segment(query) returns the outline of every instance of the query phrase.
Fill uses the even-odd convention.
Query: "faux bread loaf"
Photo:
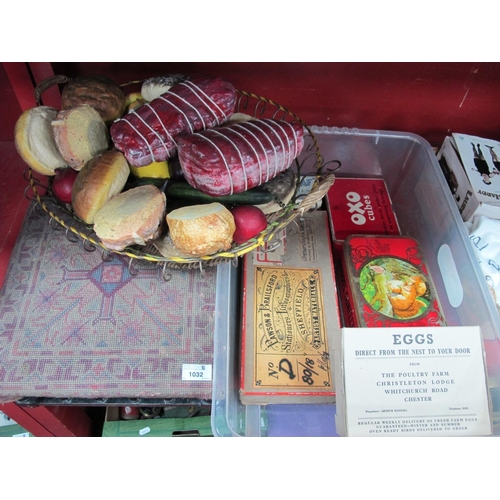
[[[72,189],[72,205],[75,215],[88,224],[93,224],[96,213],[114,196],[120,193],[123,189],[127,181],[130,171],[128,163],[122,153],[115,149],[107,151],[88,161],[78,173]]]
[[[181,167],[187,182],[200,191],[213,196],[223,196],[246,191],[269,181],[290,167],[296,157],[301,153],[304,142],[304,128],[299,122],[290,123],[282,120],[262,119],[255,119],[179,137],[177,141],[178,155]]]
[[[73,79],[64,86],[61,95],[61,101],[62,109],[69,109],[86,104],[96,109],[108,126],[116,119],[122,116],[125,108],[125,95],[121,87],[109,78],[102,75],[95,75],[93,76],[84,76]]]
[[[150,240],[157,238],[162,231],[166,208],[166,195],[154,185],[144,185],[123,192],[110,199],[97,213],[94,219],[94,231],[106,248],[120,251],[131,245],[144,245]]]
[[[187,206],[171,211],[166,218],[170,233],[170,237],[176,248],[184,254],[195,257],[213,254],[217,252],[227,250],[231,247],[234,233],[236,229],[234,219],[230,211],[218,202],[208,204]]]
[[[55,142],[60,153],[69,166],[79,171],[87,161],[107,150],[109,146],[109,133],[106,124],[98,112],[87,104],[60,111],[52,122],[53,133]]]
[[[51,123],[55,118],[58,112],[56,109],[48,106],[41,106],[29,109],[23,112],[16,122],[14,134],[15,145],[18,153],[26,164],[38,173],[49,176],[54,176],[57,168],[67,168],[66,162],[61,155],[54,139]]]

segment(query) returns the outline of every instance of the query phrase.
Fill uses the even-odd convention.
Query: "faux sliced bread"
[[[100,209],[114,196],[120,193],[123,189],[127,181],[130,171],[128,163],[122,153],[114,149],[105,152],[89,160],[78,173],[72,189],[72,205],[75,215],[88,224],[93,224],[95,216]]]
[[[123,192],[110,199],[96,214],[94,220],[94,230],[104,246],[109,249],[120,251],[131,245],[145,245],[148,241],[156,238],[160,235],[165,218],[166,204],[166,198],[164,193],[154,185],[144,185]]]
[[[58,150],[68,165],[76,170],[80,170],[86,162],[107,150],[110,143],[110,139],[108,129],[100,114],[90,106],[85,104],[73,108],[59,111],[52,123],[53,134]]]
[[[227,250],[231,247],[234,233],[236,228],[233,215],[225,206],[215,201],[214,203],[181,207],[170,212],[166,217],[171,239],[176,248],[184,254],[189,256],[196,257],[213,254],[217,252]]]
[[[49,176],[54,176],[57,168],[66,168],[67,164],[60,153],[54,139],[51,123],[55,118],[58,112],[56,109],[49,106],[39,106],[24,111],[17,120],[14,133],[15,145],[18,153],[26,164],[38,173]]]

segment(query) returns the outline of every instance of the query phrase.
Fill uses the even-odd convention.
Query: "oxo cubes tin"
[[[336,178],[335,182],[329,190],[326,199],[334,240],[342,241],[352,234],[383,234],[396,235],[400,233],[398,224],[384,179],[368,178]]]

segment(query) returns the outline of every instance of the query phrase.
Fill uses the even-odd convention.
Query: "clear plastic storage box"
[[[500,436],[500,428],[495,419],[500,409],[500,318],[474,253],[465,227],[431,146],[425,139],[411,133],[319,127],[312,127],[326,164],[332,160],[339,160],[342,166],[337,172],[337,177],[378,177],[385,180],[403,236],[411,236],[419,242],[435,284],[448,325],[480,326],[484,340],[490,390],[494,414],[494,434]],[[218,266],[216,317],[215,325],[212,410],[212,429],[215,436],[335,436],[335,405],[255,405],[245,406],[240,403],[238,390],[240,372],[239,300],[240,296],[239,269],[230,263]]]

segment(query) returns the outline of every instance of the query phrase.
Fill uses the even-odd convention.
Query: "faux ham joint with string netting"
[[[253,119],[251,120],[193,134],[179,137],[178,142],[178,156],[185,177],[189,184],[201,191],[212,196],[224,196],[243,192],[266,183],[290,167],[293,161],[301,153],[304,143],[303,136],[304,132],[301,124],[297,122],[290,123],[285,121],[268,119]]]
[[[229,82],[220,78],[196,78],[179,83],[153,101],[144,104],[113,123],[110,129],[111,138],[116,148],[123,152],[130,164],[137,167],[145,166],[154,161],[163,161],[175,155],[177,148],[176,139],[183,134],[191,134],[199,131],[218,126],[226,122],[233,113],[236,105],[237,95],[235,87]]]

